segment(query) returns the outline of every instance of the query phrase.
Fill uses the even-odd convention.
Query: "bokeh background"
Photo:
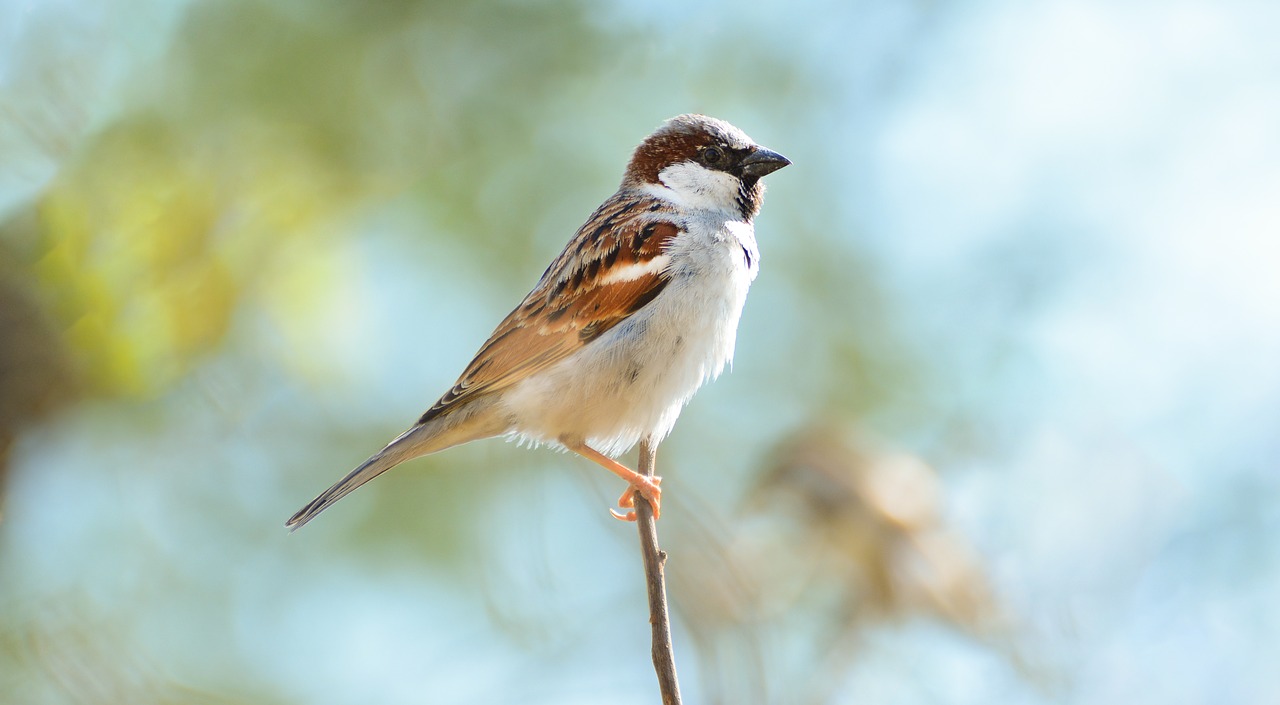
[[[796,163],[776,175],[757,226],[764,262],[743,319],[735,368],[696,397],[658,457],[667,492],[661,525],[686,703],[1274,703],[1280,701],[1280,245],[1280,5],[1252,0],[721,2],[338,2],[331,0],[0,0],[0,699],[3,703],[656,703],[637,537],[605,512],[620,487],[592,465],[569,456],[490,440],[411,463],[353,495],[293,536],[281,524],[295,509],[405,427],[442,392],[590,211],[613,191],[631,148],[665,117],[694,110],[726,118]]]

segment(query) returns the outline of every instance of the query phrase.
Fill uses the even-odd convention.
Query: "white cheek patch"
[[[656,256],[649,260],[615,267],[599,280],[601,285],[632,281],[653,274],[657,274],[664,270],[670,262],[670,256],[665,254]]]
[[[665,167],[658,176],[663,186],[650,185],[646,188],[651,194],[664,199],[679,207],[694,209],[721,210],[734,212],[738,209],[737,200],[741,183],[737,178],[725,172],[708,169],[694,162],[687,161]]]

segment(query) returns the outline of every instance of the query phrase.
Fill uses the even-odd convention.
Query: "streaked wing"
[[[419,420],[421,424],[477,396],[499,391],[571,355],[651,302],[668,282],[666,244],[681,232],[670,220],[663,203],[654,199],[620,194],[603,204],[579,231],[569,245],[549,267],[524,301],[499,325],[452,388]]]

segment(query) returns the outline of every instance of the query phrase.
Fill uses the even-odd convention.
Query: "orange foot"
[[[632,509],[635,505],[635,496],[638,492],[652,507],[655,521],[660,517],[661,487],[660,489],[661,477],[649,477],[637,474],[631,485],[621,496],[618,501],[619,508]],[[628,511],[624,514],[610,508],[611,514],[617,519],[625,521],[637,521],[637,515],[635,511]]]
[[[562,437],[561,441],[566,448],[602,466],[626,481],[630,485],[618,501],[619,508],[628,509],[634,508],[634,494],[638,493],[648,501],[653,510],[655,521],[660,515],[661,490],[659,486],[662,478],[643,475],[632,470],[581,442]],[[635,521],[638,515],[633,511],[629,511],[624,514],[611,509],[613,517],[626,521]]]

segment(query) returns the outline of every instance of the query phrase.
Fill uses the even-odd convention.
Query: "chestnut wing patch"
[[[420,424],[455,407],[458,403],[488,393],[499,391],[564,359],[611,329],[655,299],[669,281],[667,244],[681,233],[677,224],[654,219],[656,209],[648,199],[622,200],[616,197],[605,203],[586,223],[563,253],[554,261],[528,296],[494,331],[450,391],[419,419]]]

